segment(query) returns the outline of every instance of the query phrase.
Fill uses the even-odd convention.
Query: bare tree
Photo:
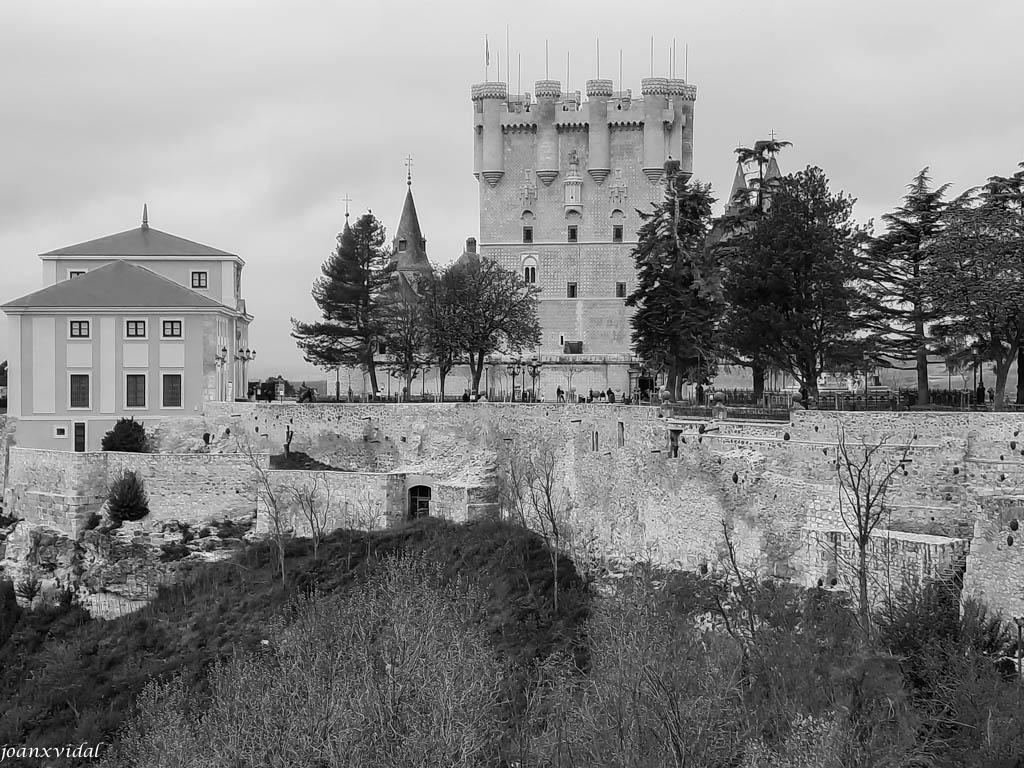
[[[314,559],[318,559],[318,552],[332,509],[332,490],[324,472],[314,474],[311,481],[299,486],[294,485],[284,489],[291,497],[302,516],[308,524],[313,542],[313,551]]]
[[[870,575],[868,553],[872,535],[887,516],[886,497],[894,477],[905,465],[912,440],[904,444],[897,460],[893,460],[894,453],[886,450],[889,436],[882,436],[879,441],[870,443],[862,439],[860,444],[851,448],[843,425],[840,421],[837,425],[837,453],[835,466],[839,490],[839,514],[844,525],[854,540],[857,549],[856,562],[852,565],[858,588],[857,601],[859,626],[865,642],[871,638],[870,605],[868,586]]]
[[[243,439],[236,439],[237,450],[244,456],[253,471],[257,504],[257,511],[262,504],[267,516],[267,529],[275,550],[282,584],[287,584],[285,557],[287,541],[293,537],[293,529],[288,518],[288,509],[280,491],[271,480],[265,460],[269,454],[257,452],[247,436]]]
[[[572,540],[570,520],[572,502],[559,479],[558,446],[554,441],[541,439],[527,445],[513,442],[508,443],[504,482],[500,491],[500,500],[504,516],[541,535],[548,545],[553,575],[553,602],[556,612],[558,608],[558,560],[567,544]]]

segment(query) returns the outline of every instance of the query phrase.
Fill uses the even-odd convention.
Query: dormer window
[[[400,239],[398,243],[398,248],[399,252],[403,252],[407,250],[407,241],[404,239]]]

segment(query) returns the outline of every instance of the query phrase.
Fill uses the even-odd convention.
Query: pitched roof
[[[120,260],[118,260],[80,276],[60,282],[2,305],[3,309],[53,308],[57,309],[113,307],[117,308],[164,307],[223,309],[227,307],[152,271]]]
[[[140,227],[88,241],[59,248],[40,255],[45,256],[103,256],[115,258],[124,257],[157,256],[211,256],[222,257],[236,255],[152,228],[145,223]]]
[[[397,229],[394,244],[394,257],[397,271],[414,271],[423,272],[432,271],[432,267],[427,257],[425,241],[422,235],[410,184],[408,187],[400,222]],[[400,250],[399,245],[404,240],[406,244],[405,250]]]

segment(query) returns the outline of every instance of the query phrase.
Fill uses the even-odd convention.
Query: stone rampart
[[[251,462],[267,466],[266,455],[214,454],[149,454],[102,452],[77,453],[13,447],[10,451],[10,469],[7,494],[9,512],[33,524],[49,526],[67,535],[75,536],[89,516],[102,508],[110,483],[125,470],[135,471],[143,478],[149,498],[150,515],[147,519],[154,524],[172,519],[191,524],[252,514],[256,505],[256,472]]]

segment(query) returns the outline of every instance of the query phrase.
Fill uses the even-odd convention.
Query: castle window
[[[612,242],[619,243],[623,242],[623,225],[613,225],[612,230]]]
[[[537,283],[537,262],[536,257],[532,255],[529,255],[524,257],[522,261],[524,282],[532,285]]]
[[[127,374],[125,385],[125,408],[146,408],[146,382],[147,378],[146,374]]]
[[[182,407],[182,374],[162,374],[162,407],[167,408],[178,408]]]
[[[617,298],[626,298],[626,282],[616,282],[615,294]]]
[[[399,252],[403,252],[407,250],[407,241],[404,239],[400,239],[398,243],[398,248]]]
[[[126,338],[146,338],[146,320],[125,320],[125,334]]]
[[[69,408],[75,408],[90,409],[90,374],[69,374]]]
[[[162,320],[162,338],[182,338],[183,334],[183,322],[180,320]]]
[[[522,229],[522,243],[529,244],[533,243],[533,226],[524,226]]]
[[[567,242],[573,243],[578,242],[578,225],[569,225],[567,229]]]
[[[578,284],[575,282],[568,282],[567,285],[567,298],[573,299],[577,298],[578,290]]]

